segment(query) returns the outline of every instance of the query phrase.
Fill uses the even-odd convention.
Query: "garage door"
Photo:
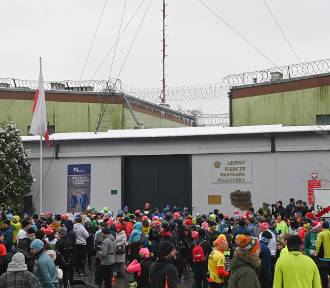
[[[123,205],[128,205],[130,210],[143,208],[145,202],[150,202],[153,208],[157,207],[162,209],[167,205],[181,207],[187,206],[191,208],[191,155],[171,155],[169,156],[145,156],[123,157],[123,177],[122,182],[123,192],[122,199]]]

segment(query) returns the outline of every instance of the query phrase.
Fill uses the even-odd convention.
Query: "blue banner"
[[[75,165],[68,165],[68,175],[90,175],[91,173],[91,164],[79,164]]]

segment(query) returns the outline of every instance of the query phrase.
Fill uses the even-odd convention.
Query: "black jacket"
[[[152,265],[150,272],[150,287],[155,288],[164,288],[166,284],[166,280],[167,282],[168,288],[175,288],[177,287],[178,277],[178,272],[172,260],[164,258],[165,259],[158,259],[156,263]]]
[[[71,267],[73,263],[74,251],[74,246],[75,246],[73,241],[69,234],[68,234],[59,239],[56,243],[55,249],[57,253],[56,264],[63,270],[69,270]]]
[[[137,276],[137,287],[140,288],[150,288],[150,279],[149,275],[150,269],[153,263],[152,259],[150,258],[145,258],[147,259],[143,259],[140,263],[141,267],[141,272],[140,276]]]

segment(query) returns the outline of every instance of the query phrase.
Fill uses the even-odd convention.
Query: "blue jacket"
[[[260,276],[261,274],[260,285],[262,287],[272,287],[272,283],[271,264],[271,253],[266,243],[261,240],[260,243],[260,254],[259,256],[261,260],[261,271]]]
[[[60,287],[58,285],[57,272],[54,261],[44,252],[41,252],[37,257],[36,263],[34,269],[34,275],[39,279],[40,283],[43,288],[56,288]]]
[[[5,245],[7,250],[7,253],[11,253],[12,252],[13,238],[13,231],[12,227],[10,227],[7,229],[2,231],[5,241]]]

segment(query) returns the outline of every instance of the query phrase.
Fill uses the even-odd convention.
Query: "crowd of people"
[[[116,278],[130,278],[130,287],[147,288],[174,288],[187,277],[193,276],[192,288],[223,288],[270,288],[290,287],[301,288],[328,288],[330,264],[330,239],[329,222],[323,221],[304,202],[292,199],[285,208],[280,200],[272,206],[265,202],[259,210],[250,209],[243,212],[235,210],[231,216],[223,214],[217,209],[206,214],[192,215],[187,207],[182,209],[168,206],[161,210],[146,203],[142,210],[130,211],[127,206],[115,214],[106,207],[99,211],[88,206],[83,213],[54,215],[50,212],[21,218],[10,211],[4,211],[1,216],[0,257],[0,287],[41,287],[46,288],[73,287],[76,276],[82,279],[92,273],[96,287],[116,287]]]

